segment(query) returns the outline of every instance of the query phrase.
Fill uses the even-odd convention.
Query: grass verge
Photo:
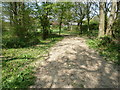
[[[96,49],[100,54],[102,56],[107,60],[109,61],[113,61],[115,64],[120,65],[120,44],[113,41],[114,40],[109,40],[103,39],[105,40],[101,39],[88,39],[87,41],[87,45],[88,44],[90,48]]]
[[[54,39],[49,38],[46,40],[41,41],[41,42],[36,45],[31,46],[22,48],[11,48],[7,49],[3,48],[2,51],[2,56],[3,54],[2,59],[2,88],[26,88],[31,85],[35,83],[34,82],[35,78],[33,74],[34,74],[33,69],[36,68],[30,65],[33,61],[34,63],[38,57],[39,56],[41,56],[48,52],[48,49],[51,47],[57,42],[61,40],[62,40],[63,37],[54,37]],[[41,61],[40,57],[39,58]]]

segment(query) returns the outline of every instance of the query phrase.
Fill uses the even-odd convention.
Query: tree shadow
[[[118,88],[119,86],[118,75],[117,66],[113,66],[113,64],[109,62],[106,61],[96,53],[90,49],[86,49],[83,47],[79,46],[75,48],[74,47],[74,52],[70,51],[65,51],[67,52],[62,55],[61,54],[57,57],[59,58],[54,58],[48,57],[50,58],[44,61],[43,62],[40,67],[36,69],[37,73],[34,75],[37,77],[36,80],[35,85],[29,87],[32,88]]]

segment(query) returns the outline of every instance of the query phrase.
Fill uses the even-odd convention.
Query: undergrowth
[[[37,56],[41,56],[47,53],[49,48],[54,45],[57,41],[61,40],[64,37],[59,37],[55,36],[54,39],[49,38],[46,40],[40,40],[42,41],[38,43],[38,44],[27,47],[17,48],[3,48],[2,53],[2,86],[3,90],[5,88],[27,88],[31,85],[34,84],[35,78],[33,74],[34,74],[34,68],[36,68],[30,65],[31,63],[36,61],[38,57],[40,61],[41,59],[42,61],[43,57],[39,57]]]
[[[89,39],[88,38],[87,43],[91,49],[92,48],[93,48],[97,50],[100,54],[102,56],[107,60],[115,62],[115,64],[116,64],[120,65],[120,44],[114,40],[108,37],[103,37],[99,39],[98,38],[94,39]]]

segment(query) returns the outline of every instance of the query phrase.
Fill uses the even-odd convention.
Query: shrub
[[[103,36],[105,37],[100,37],[100,39],[93,39],[95,40],[89,39],[87,42],[87,43],[91,48],[95,48],[98,52],[99,50],[100,55],[102,56],[107,60],[109,60],[115,62],[115,63],[120,65],[120,58],[119,60],[120,56],[120,44],[115,42],[113,41],[115,40],[111,40],[113,39],[107,36]]]
[[[111,43],[112,42],[112,38],[108,36],[103,36],[105,37],[100,37],[98,46],[105,46]]]

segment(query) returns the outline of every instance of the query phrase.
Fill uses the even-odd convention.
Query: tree
[[[84,3],[80,2],[75,2],[74,10],[75,12],[75,18],[78,23],[79,30],[79,34],[82,34],[83,31],[82,30],[83,19],[85,18],[86,10],[86,5]]]
[[[105,14],[104,10],[105,6],[105,2],[100,2],[99,5],[100,5],[99,8],[99,14],[100,12],[99,19],[100,17],[99,26],[99,30],[98,37],[100,37],[104,36],[105,32]]]
[[[73,16],[74,12],[72,12],[73,3],[69,2],[67,2],[65,3],[66,7],[66,12],[64,14],[64,20],[63,21],[66,26],[67,24],[67,30],[72,30],[72,25],[70,25],[70,23],[73,19]],[[70,27],[71,27],[71,28],[70,29]]]
[[[6,10],[10,13],[9,14],[4,11],[3,10],[3,14],[7,17],[6,21],[7,19],[10,23],[10,27],[13,29],[9,29],[12,31],[10,32],[14,32],[14,36],[15,36],[22,40],[28,40],[29,36],[29,34],[28,34],[31,30],[32,25],[31,20],[33,23],[32,18],[30,15],[30,11],[31,11],[29,7],[28,5],[27,7],[27,3],[21,2],[7,2],[9,3],[5,2],[3,6],[5,9]]]
[[[38,17],[40,19],[40,23],[42,28],[42,37],[44,40],[47,39],[47,38],[49,34],[50,26],[49,17],[52,6],[52,3],[48,2],[46,2],[40,3],[43,5],[38,5],[37,1],[36,3],[36,7],[37,11],[36,10],[37,14],[37,19]]]
[[[65,17],[66,8],[67,8],[66,2],[59,2],[55,4],[55,12],[57,16],[57,20],[59,23],[59,34],[60,36],[61,32],[63,20]]]
[[[116,14],[117,6],[117,2],[113,0],[112,1],[112,5],[110,14],[107,27],[106,32],[107,37],[108,36],[112,36],[113,34],[112,28],[116,18]]]
[[[110,2],[105,2],[105,12],[104,10],[105,14],[105,34],[106,32],[108,21],[108,15],[109,9],[111,5]]]
[[[117,3],[117,17],[116,15],[117,18],[115,19],[120,19],[120,1],[118,2]]]
[[[86,10],[87,18],[88,30],[89,32],[89,28],[90,16],[90,11],[91,13],[90,9],[92,4],[91,2],[87,2]]]
[[[117,13],[115,21],[113,25],[112,31],[113,31],[112,35],[113,34],[112,36],[118,40],[119,40],[120,36],[120,1],[118,2],[117,3]]]

